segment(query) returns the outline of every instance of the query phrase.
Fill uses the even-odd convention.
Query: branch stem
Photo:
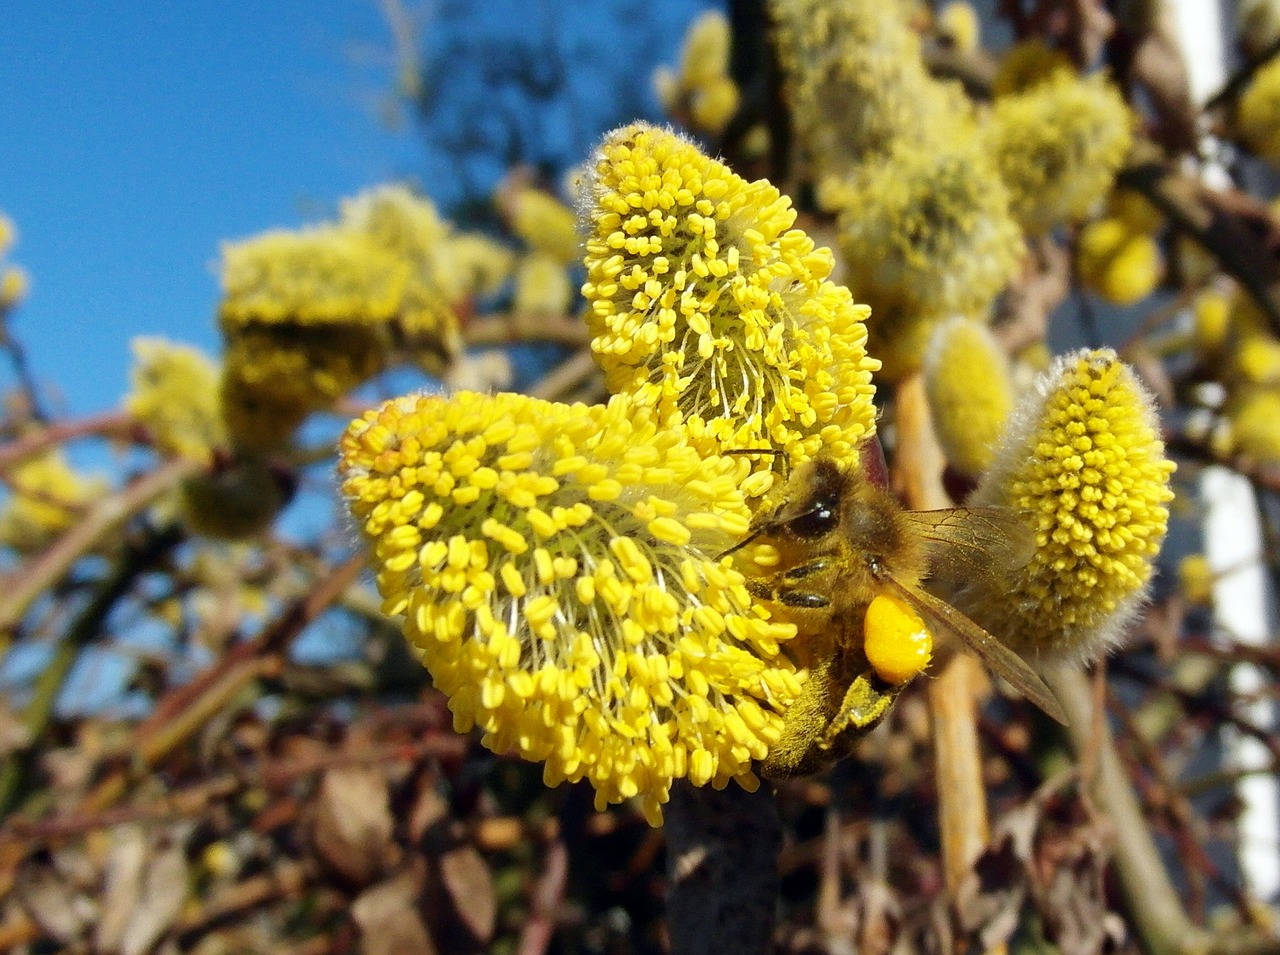
[[[39,597],[64,578],[78,560],[153,502],[159,496],[199,470],[201,464],[187,459],[175,459],[138,478],[121,491],[102,500],[45,551],[25,564],[5,581],[7,594],[0,602],[0,657],[6,652],[21,620]]]

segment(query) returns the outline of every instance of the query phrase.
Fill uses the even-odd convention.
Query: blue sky
[[[219,242],[326,214],[339,198],[380,180],[413,174],[421,158],[420,138],[411,127],[396,135],[379,123],[379,106],[391,80],[391,41],[373,0],[238,2],[132,0],[60,6],[21,0],[7,5],[0,50],[0,209],[16,222],[20,239],[8,258],[31,274],[31,294],[12,322],[39,377],[63,390],[66,412],[80,414],[113,406],[126,389],[130,339],[137,334],[164,334],[215,350],[216,257]],[[0,384],[13,382],[6,364]]]

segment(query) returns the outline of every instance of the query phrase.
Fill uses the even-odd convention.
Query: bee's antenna
[[[718,453],[725,456],[734,455],[767,455],[776,456],[784,453],[778,449],[762,448],[748,448],[746,449],[727,449],[719,451]]]
[[[743,449],[727,449],[717,452],[724,456],[735,455],[750,455],[781,456],[783,464],[782,470],[784,479],[788,476],[790,468],[790,458],[785,451],[774,448],[747,448]]]
[[[728,556],[745,547],[761,535],[764,529],[763,527],[755,530],[733,546],[717,555],[715,559],[719,560],[726,556]]]
[[[723,455],[754,455],[775,456],[783,455],[784,464],[790,460],[782,450],[773,448],[743,448],[741,449],[726,449],[718,452]],[[765,525],[757,528],[736,544],[716,556],[716,561],[734,553],[748,545],[762,534],[768,525]]]

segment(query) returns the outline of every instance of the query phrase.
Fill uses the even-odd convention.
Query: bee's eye
[[[832,504],[825,502],[817,502],[812,508],[787,521],[788,530],[798,538],[809,539],[821,537],[835,530],[838,520],[835,508]]]

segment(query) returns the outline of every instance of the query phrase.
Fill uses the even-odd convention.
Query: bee
[[[785,778],[812,774],[846,754],[857,734],[885,713],[900,690],[929,664],[933,635],[953,637],[1054,719],[1065,722],[1062,708],[1044,682],[1025,661],[957,609],[923,587],[928,577],[962,583],[976,574],[997,574],[1024,566],[1034,553],[1034,541],[1016,513],[1000,508],[955,508],[931,511],[908,511],[886,490],[869,482],[861,470],[819,457],[797,468],[776,496],[766,501],[746,537],[726,553],[755,545],[757,573],[747,568],[748,588],[755,598],[779,604],[804,639],[793,642],[799,663],[809,666],[810,676],[801,695],[784,717],[783,736],[760,767],[766,777]]]

